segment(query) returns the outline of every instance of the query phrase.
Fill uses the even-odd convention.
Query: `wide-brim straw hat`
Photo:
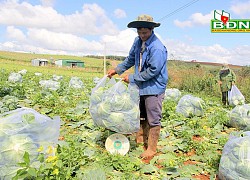
[[[161,24],[153,21],[153,17],[152,17],[149,15],[143,14],[145,15],[139,15],[135,21],[130,22],[127,26],[129,28],[150,28],[159,27],[160,25]]]
[[[223,63],[222,68],[223,69],[229,69],[229,65],[227,63]]]

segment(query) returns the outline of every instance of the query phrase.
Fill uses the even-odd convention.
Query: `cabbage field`
[[[227,149],[228,154],[223,157],[223,164],[220,164],[224,146],[233,134],[250,130],[250,110],[248,105],[232,107],[232,106],[225,107],[221,105],[218,89],[212,75],[200,77],[205,84],[203,88],[198,82],[194,85],[201,89],[194,92],[194,86],[187,88],[189,81],[184,82],[175,76],[174,70],[170,71],[170,81],[168,89],[175,88],[174,92],[167,93],[178,93],[170,95],[164,100],[162,125],[157,155],[149,161],[142,160],[138,157],[143,151],[143,146],[136,145],[134,134],[126,135],[130,142],[130,149],[126,155],[110,154],[105,148],[105,141],[113,132],[103,127],[95,125],[90,113],[90,99],[92,90],[99,79],[103,77],[103,71],[91,71],[87,61],[86,65],[88,70],[77,68],[59,68],[50,66],[46,67],[32,67],[29,62],[17,60],[17,58],[7,60],[0,56],[0,114],[6,113],[24,107],[32,109],[37,112],[39,116],[48,118],[52,120],[56,117],[60,117],[60,125],[57,143],[52,146],[33,145],[32,139],[26,137],[22,134],[14,134],[8,141],[1,139],[4,135],[6,128],[2,126],[3,117],[0,118],[0,179],[23,179],[50,180],[104,180],[109,179],[116,180],[145,180],[163,180],[200,179],[205,180],[218,178],[220,168],[222,173],[234,172],[231,177],[248,177],[250,168],[249,161],[250,141],[239,140],[240,144],[234,141],[225,147],[233,148],[232,152]],[[50,137],[51,128],[44,128],[39,137]],[[102,60],[92,59],[91,66],[102,66]],[[24,116],[25,122],[31,125],[34,121],[32,116]],[[118,97],[117,102],[124,107],[128,105],[126,99],[124,101]],[[249,95],[243,90],[247,105]],[[7,162],[17,162],[11,168]],[[17,144],[22,153],[16,153]],[[98,96],[91,100],[98,103]],[[233,159],[232,155],[237,154],[237,161]],[[194,69],[189,69],[190,77]],[[2,147],[6,147],[7,151],[1,151]],[[240,163],[237,169],[234,163]],[[214,93],[201,93],[208,91]],[[103,106],[97,106],[103,110]],[[244,135],[237,135],[238,138]],[[117,108],[122,106],[112,106]]]

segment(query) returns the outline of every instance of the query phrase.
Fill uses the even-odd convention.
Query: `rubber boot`
[[[155,127],[150,127],[149,131],[148,142],[148,149],[139,156],[145,159],[147,159],[153,157],[157,152],[157,145],[160,134],[160,131],[161,127],[159,126],[153,126]]]
[[[143,144],[145,149],[146,147],[147,149],[148,143],[148,137],[149,129],[149,125],[147,121],[148,120],[141,120],[140,123],[140,129],[136,134],[136,143],[139,144]]]

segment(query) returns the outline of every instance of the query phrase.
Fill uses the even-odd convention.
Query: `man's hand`
[[[129,74],[125,75],[122,79],[124,82],[129,83]]]
[[[117,74],[115,70],[116,69],[112,69],[108,71],[107,75],[110,79],[113,75]]]
[[[218,84],[221,85],[222,83],[222,81],[218,81]]]

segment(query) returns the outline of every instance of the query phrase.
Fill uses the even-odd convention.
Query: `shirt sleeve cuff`
[[[135,83],[135,81],[132,73],[131,75],[130,73],[129,78],[129,82],[131,83]]]
[[[115,70],[118,75],[121,75],[123,73],[118,66],[117,68],[116,66]]]

